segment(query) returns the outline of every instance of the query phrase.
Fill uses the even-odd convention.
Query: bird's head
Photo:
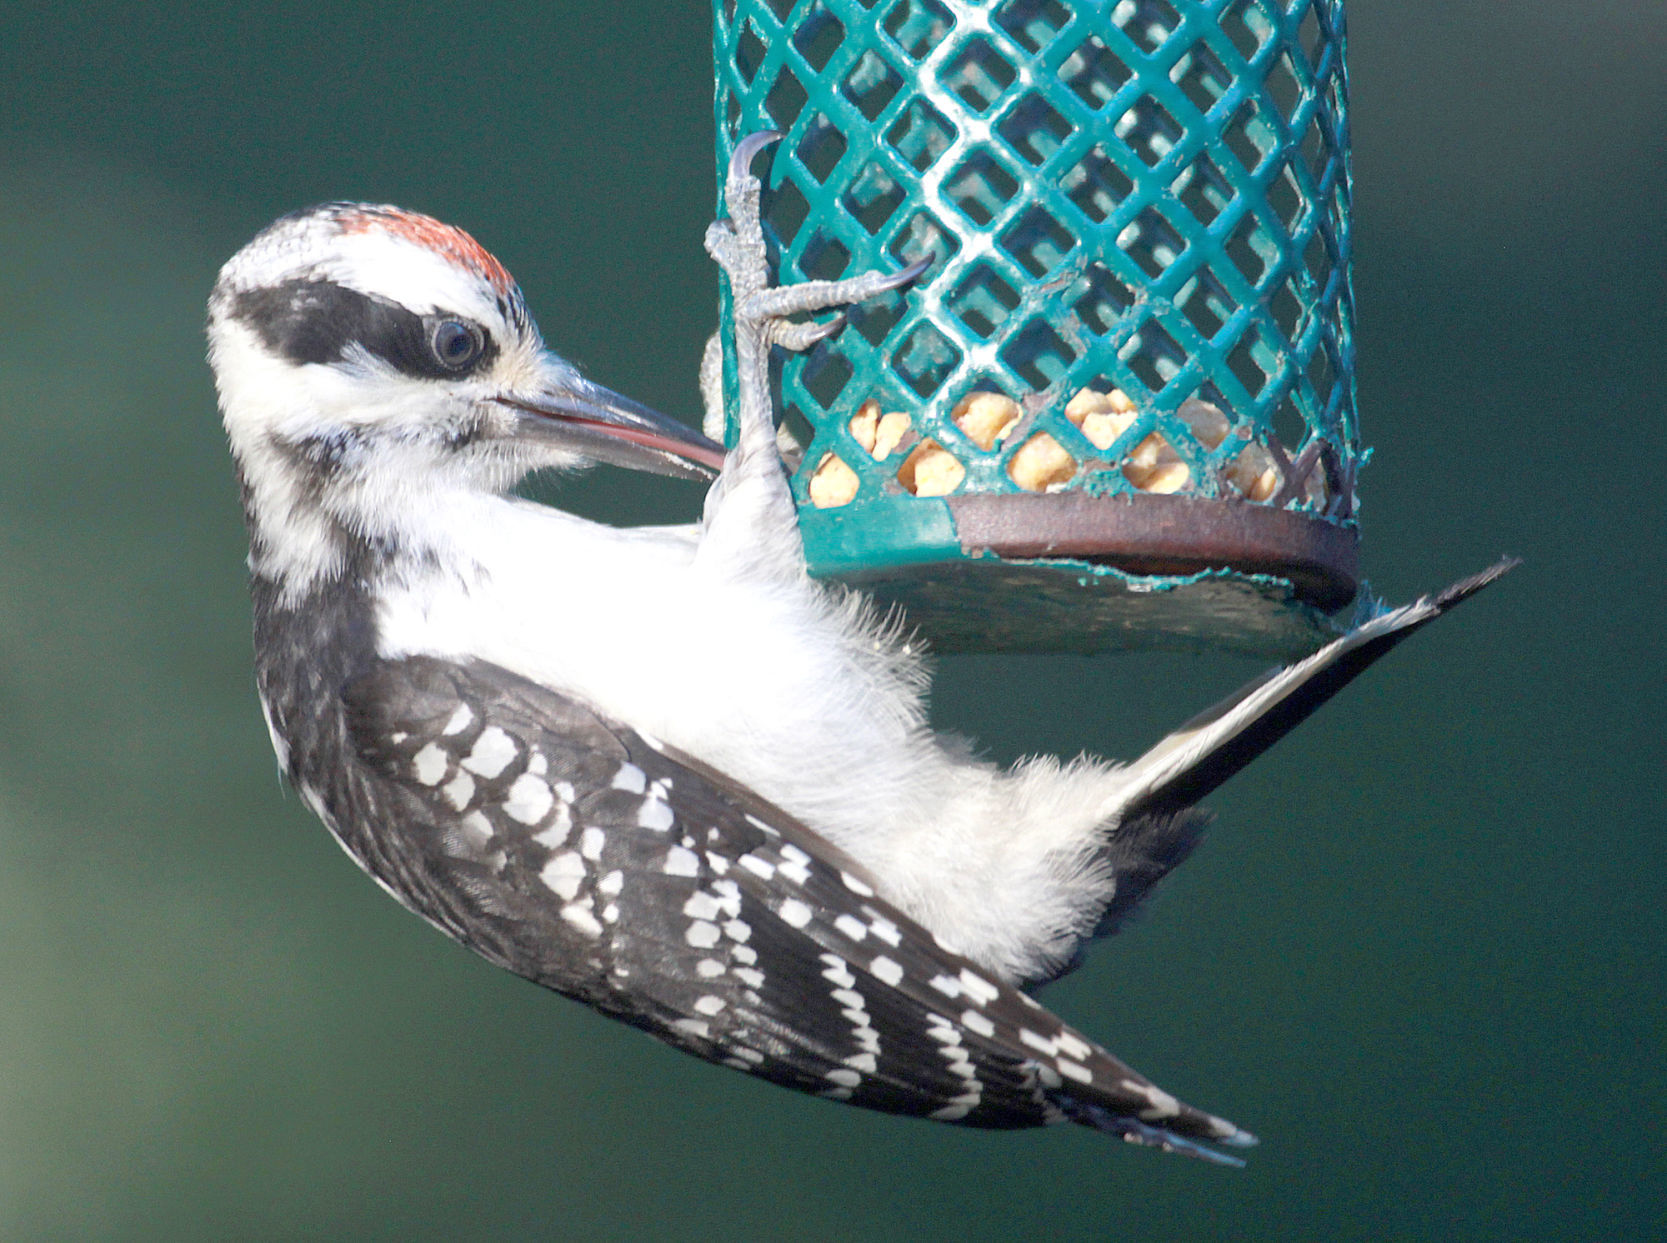
[[[377,518],[432,503],[437,492],[458,489],[504,493],[532,470],[600,462],[688,478],[708,478],[722,462],[722,448],[680,424],[585,379],[572,366],[547,350],[512,278],[495,258],[463,231],[422,215],[387,206],[333,202],[280,218],[234,256],[220,273],[209,303],[209,350],[226,430],[240,470],[258,542],[284,538],[309,544],[376,525]]]

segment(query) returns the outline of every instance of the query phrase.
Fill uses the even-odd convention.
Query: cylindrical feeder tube
[[[765,128],[783,132],[766,180],[764,208],[784,282],[896,269],[925,256],[933,264],[913,290],[855,310],[844,333],[779,365],[785,428],[799,448],[792,478],[812,567],[900,601],[940,648],[1094,649],[1182,638],[1275,652],[1309,645],[1356,590],[1355,472],[1363,457],[1356,422],[1349,270],[1350,188],[1342,0],[880,0],[715,0],[717,162],[720,174],[738,137]]]

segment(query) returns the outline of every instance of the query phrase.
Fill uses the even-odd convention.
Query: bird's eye
[[[482,354],[485,343],[483,331],[476,325],[458,319],[445,319],[435,323],[430,336],[430,347],[437,362],[448,371],[462,371],[475,362]]]

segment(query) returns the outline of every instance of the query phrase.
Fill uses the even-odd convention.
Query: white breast
[[[391,657],[412,654],[485,659],[588,702],[605,714],[680,748],[739,779],[847,846],[868,833],[886,832],[886,823],[929,792],[920,790],[922,748],[938,750],[924,730],[920,698],[882,640],[807,580],[764,582],[733,576],[696,558],[698,526],[614,529],[524,502],[465,497],[431,520],[452,545],[446,570],[425,574],[384,596],[379,615],[381,651]]]

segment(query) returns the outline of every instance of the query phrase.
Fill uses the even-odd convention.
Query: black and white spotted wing
[[[1194,1141],[1252,1142],[1231,1124],[1181,1104],[1071,1029],[1018,990],[1000,984],[880,898],[873,882],[808,829],[720,775],[568,698],[492,666],[412,658],[379,663],[347,689],[347,733],[377,788],[365,798],[365,812],[399,821],[362,827],[384,843],[381,862],[360,858],[416,910],[496,962],[699,1055],[796,1089],[884,1111],[997,1129],[1073,1120],[1156,1146],[1215,1156]]]

